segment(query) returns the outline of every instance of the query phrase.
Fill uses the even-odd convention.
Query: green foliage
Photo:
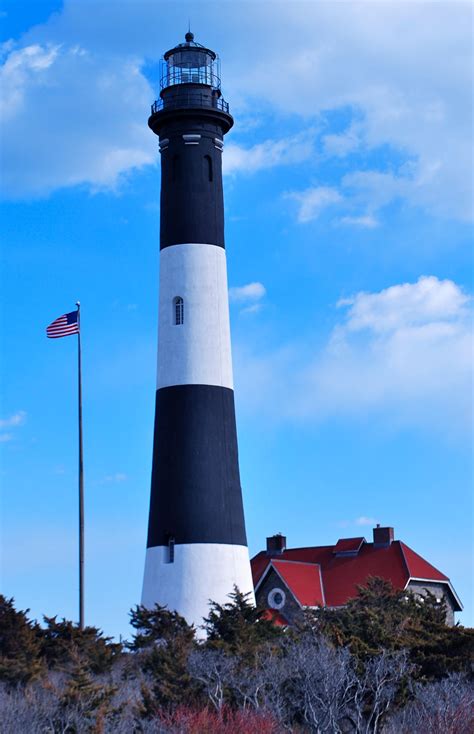
[[[79,656],[86,662],[91,672],[99,674],[110,670],[115,660],[121,655],[122,645],[118,643],[112,643],[110,637],[105,637],[101,631],[94,627],[88,626],[81,630],[77,624],[65,619],[57,622],[57,617],[50,617],[44,616],[45,628],[41,630],[42,648],[42,653],[47,663],[49,668],[62,668],[66,667]]]
[[[187,624],[186,620],[176,612],[172,612],[157,604],[152,610],[137,605],[131,612],[131,623],[136,631],[133,641],[129,644],[129,648],[139,654],[140,666],[143,671],[151,676],[152,681],[151,685],[142,687],[143,710],[146,716],[153,716],[161,706],[176,706],[184,701],[194,700],[196,693],[196,688],[189,675],[187,668],[188,657],[195,645],[195,634],[194,627]]]
[[[207,634],[208,646],[212,648],[220,648],[240,656],[247,656],[252,655],[264,644],[276,640],[281,634],[280,629],[263,617],[264,610],[253,606],[249,599],[250,594],[243,593],[235,586],[233,592],[229,595],[230,601],[222,605],[215,602],[210,602],[210,614],[204,621],[204,626]]]
[[[78,654],[73,652],[69,659],[72,663],[67,684],[60,698],[60,704],[63,709],[71,708],[80,711],[81,729],[74,727],[69,729],[70,732],[89,731],[99,734],[102,729],[101,724],[105,717],[113,712],[112,699],[116,691],[116,687],[98,682],[91,674],[90,667],[87,660]]]
[[[396,590],[381,579],[372,579],[344,609],[308,611],[305,626],[283,632],[261,617],[263,613],[251,605],[248,597],[235,588],[226,604],[212,603],[205,624],[208,640],[198,644],[193,630],[180,615],[157,605],[152,611],[138,606],[130,612],[135,634],[126,654],[93,626],[81,631],[73,622],[45,617],[44,629],[28,619],[27,611],[15,611],[13,600],[0,597],[0,693],[3,733],[14,734],[18,731],[61,731],[68,734],[151,731],[172,724],[179,732],[222,731],[263,731],[267,722],[269,731],[285,730],[346,731],[350,721],[354,730],[374,733],[392,722],[386,732],[419,731],[410,722],[448,708],[452,721],[462,721],[472,703],[472,689],[465,673],[448,673],[453,670],[470,671],[474,631],[445,625],[445,608],[430,594],[423,600],[409,592]],[[440,690],[443,695],[442,707],[436,708]],[[217,710],[209,712],[209,703]]]
[[[189,625],[184,618],[175,611],[171,612],[166,607],[156,604],[153,609],[148,609],[143,606],[138,605],[132,609],[130,614],[132,627],[137,631],[132,642],[128,644],[129,649],[135,652],[147,648],[154,643],[165,640],[168,641],[178,637],[183,637],[191,641],[194,640],[194,627]]]
[[[307,613],[307,619],[310,625],[315,625],[337,645],[350,647],[351,651],[362,661],[380,653],[382,649],[390,651],[408,649],[411,662],[417,667],[415,677],[425,679],[441,678],[450,672],[471,670],[474,648],[474,631],[459,626],[451,627],[446,624],[446,608],[444,603],[438,603],[433,595],[429,593],[422,599],[408,590],[396,590],[387,580],[372,577],[364,587],[358,587],[359,594],[341,609],[328,609]]]
[[[24,684],[39,677],[44,671],[44,667],[40,657],[41,650],[40,627],[26,617],[29,610],[19,611],[15,610],[13,600],[0,595],[0,679],[12,685]]]

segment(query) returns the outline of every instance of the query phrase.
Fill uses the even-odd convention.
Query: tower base
[[[235,584],[242,593],[249,593],[249,601],[255,605],[255,598],[249,560],[248,547],[240,545],[202,543],[175,545],[173,562],[169,562],[169,549],[167,545],[147,548],[142,598],[142,605],[148,608],[153,608],[157,602],[171,610],[178,610],[189,624],[195,624],[197,638],[206,637],[202,627],[203,619],[209,615],[209,602],[214,601],[220,604],[229,603],[229,596]]]

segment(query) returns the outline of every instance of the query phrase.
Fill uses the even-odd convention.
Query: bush
[[[439,610],[429,599],[426,606],[374,579],[348,609],[311,613],[302,627],[284,633],[269,626],[236,588],[227,605],[212,604],[206,627],[210,637],[204,642],[196,642],[194,631],[179,614],[158,606],[150,611],[140,606],[131,611],[134,638],[124,649],[91,626],[82,631],[70,621],[44,617],[44,628],[28,619],[27,611],[16,611],[12,600],[0,596],[0,714],[2,734],[214,734],[279,734],[284,731],[337,734],[467,734],[474,730],[474,692],[470,673],[450,673],[448,663],[443,663],[452,652],[454,665],[468,670],[469,646],[462,650],[460,642],[472,640],[472,630],[449,628],[439,619]]]

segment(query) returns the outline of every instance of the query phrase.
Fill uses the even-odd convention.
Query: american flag
[[[46,332],[47,337],[52,338],[58,338],[74,334],[79,333],[78,315],[78,311],[74,311],[67,314],[62,315],[54,321],[47,327]]]

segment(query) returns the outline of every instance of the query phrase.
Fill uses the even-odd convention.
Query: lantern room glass
[[[220,88],[219,60],[214,53],[203,47],[183,45],[168,53],[162,63],[161,84],[162,88],[180,84],[203,84],[216,89]]]

